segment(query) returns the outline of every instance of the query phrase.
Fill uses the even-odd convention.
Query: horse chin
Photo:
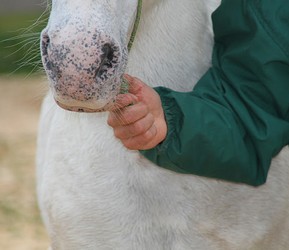
[[[93,104],[95,105],[90,104],[90,105],[84,102],[82,103],[67,103],[64,101],[60,101],[55,98],[54,98],[57,105],[63,109],[69,111],[81,113],[96,113],[109,111],[114,104],[114,100],[112,100],[104,104]]]
[[[112,76],[105,82],[98,81],[98,82],[88,79],[87,82],[84,76],[80,81],[68,75],[57,81],[53,81],[53,79],[50,79],[50,87],[55,101],[58,106],[68,111],[79,112],[92,113],[109,111],[113,107],[115,103],[116,96],[121,93],[122,87],[121,82],[122,74],[116,76]]]

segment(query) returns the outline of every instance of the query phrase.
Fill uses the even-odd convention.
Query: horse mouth
[[[82,113],[95,113],[108,111],[109,109],[112,105],[107,105],[102,108],[96,109],[84,107],[76,106],[69,106],[64,104],[60,102],[55,100],[58,106],[68,111]]]
[[[97,104],[98,108],[92,107],[95,105],[91,105],[89,106],[79,103],[81,104],[72,104],[64,103],[63,101],[57,100],[54,96],[54,99],[57,105],[61,108],[68,111],[82,113],[96,113],[109,111],[112,106],[113,106],[114,102],[113,100],[103,105],[98,105]]]

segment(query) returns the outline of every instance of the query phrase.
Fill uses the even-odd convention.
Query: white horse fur
[[[129,151],[114,137],[112,129],[107,125],[107,112],[87,113],[70,112],[57,106],[56,101],[65,108],[84,111],[105,110],[120,89],[120,79],[127,65],[126,72],[136,76],[152,86],[162,85],[181,91],[189,91],[209,66],[213,42],[210,15],[219,4],[219,0],[143,0],[143,10],[139,30],[128,60],[126,47],[134,20],[138,0],[52,0],[52,9],[47,27],[42,34],[42,58],[48,74],[51,89],[43,103],[39,130],[37,164],[38,168],[38,195],[41,212],[51,240],[52,250],[236,250],[289,250],[289,151],[287,147],[273,160],[268,179],[266,184],[258,188],[189,175],[178,174],[158,167],[148,161],[136,151]],[[94,73],[101,64],[106,68],[102,72]],[[102,60],[115,60],[110,65]],[[110,44],[107,48],[103,49],[104,44]]]

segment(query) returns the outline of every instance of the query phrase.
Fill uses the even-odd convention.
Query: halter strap
[[[130,51],[134,41],[138,28],[140,21],[142,9],[142,0],[138,0],[137,12],[133,28],[130,39],[128,45],[128,51]]]
[[[137,12],[133,28],[129,42],[127,48],[128,48],[128,52],[130,52],[132,46],[137,32],[140,21],[142,9],[142,0],[138,0]],[[123,94],[128,93],[129,88],[129,84],[127,80],[123,77],[122,77],[121,81],[122,81],[120,89],[120,94]]]

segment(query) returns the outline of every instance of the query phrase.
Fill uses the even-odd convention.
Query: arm
[[[168,127],[168,131],[165,140],[149,150],[140,151],[143,155],[160,166],[181,173],[187,173],[245,183],[256,186],[263,184],[266,180],[272,158],[289,142],[289,51],[289,34],[283,30],[288,30],[288,23],[289,7],[283,0],[273,1],[266,0],[260,1],[238,0],[234,1],[224,0],[213,16],[215,39],[215,44],[212,67],[198,83],[191,93],[182,93],[163,88],[155,88],[161,99]],[[269,24],[266,20],[275,20]],[[278,11],[278,18],[274,17]]]

